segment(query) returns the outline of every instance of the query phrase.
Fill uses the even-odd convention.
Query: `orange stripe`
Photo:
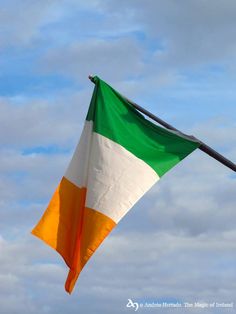
[[[108,217],[101,213],[89,208],[85,208],[84,217],[80,243],[80,255],[76,263],[76,268],[72,268],[69,272],[65,286],[66,289],[70,294],[72,291],[79,274],[89,259],[93,254],[102,242],[116,225],[115,222]]]
[[[64,177],[63,178],[52,198],[47,209],[39,222],[32,232],[35,235],[44,241],[59,253],[64,259],[70,269],[65,286],[66,291],[70,293],[72,292],[74,285],[83,267],[104,239],[114,227],[116,225],[114,221],[105,215],[93,209],[85,208],[86,188],[79,188]]]

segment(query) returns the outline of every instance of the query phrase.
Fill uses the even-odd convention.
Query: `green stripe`
[[[98,133],[108,138],[121,145],[136,156],[144,161],[154,169],[159,176],[164,175],[170,169],[183,159],[198,147],[199,143],[186,139],[152,123],[146,119],[126,100],[116,91],[106,83],[97,77],[94,77],[95,87],[86,120],[93,120],[93,131]]]

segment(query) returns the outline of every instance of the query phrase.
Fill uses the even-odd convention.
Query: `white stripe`
[[[68,179],[79,187],[83,186],[87,186],[86,206],[96,210],[104,214],[117,223],[130,209],[151,187],[159,178],[156,172],[147,164],[142,160],[138,158],[120,145],[101,135],[92,132],[91,122],[86,122],[84,130],[82,134],[80,142],[65,175]],[[86,127],[87,123],[90,126]]]
[[[88,167],[90,151],[92,136],[93,121],[86,121],[79,141],[71,161],[65,173],[65,177],[74,184],[79,187],[86,187],[87,185],[87,181]]]

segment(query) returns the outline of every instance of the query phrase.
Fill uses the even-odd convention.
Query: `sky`
[[[235,173],[199,150],[194,152],[163,177],[130,211],[102,244],[83,270],[72,295],[68,295],[64,290],[67,268],[59,255],[29,233],[42,215],[71,158],[81,132],[94,86],[88,79],[88,74],[97,75],[123,94],[184,132],[195,135],[231,160],[236,162],[236,44],[235,39],[236,17],[236,2],[232,0],[165,0],[92,0],[88,1],[70,0],[0,0],[0,223],[0,314],[16,314],[132,313],[136,309],[127,307],[128,298],[135,302],[200,302],[235,303],[234,309],[211,308],[173,309],[144,308],[137,311],[145,313],[235,313],[236,301],[236,178]]]

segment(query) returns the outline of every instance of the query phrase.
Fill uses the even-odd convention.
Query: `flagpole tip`
[[[90,81],[94,83],[94,76],[93,75],[89,75],[88,77],[90,80]]]

